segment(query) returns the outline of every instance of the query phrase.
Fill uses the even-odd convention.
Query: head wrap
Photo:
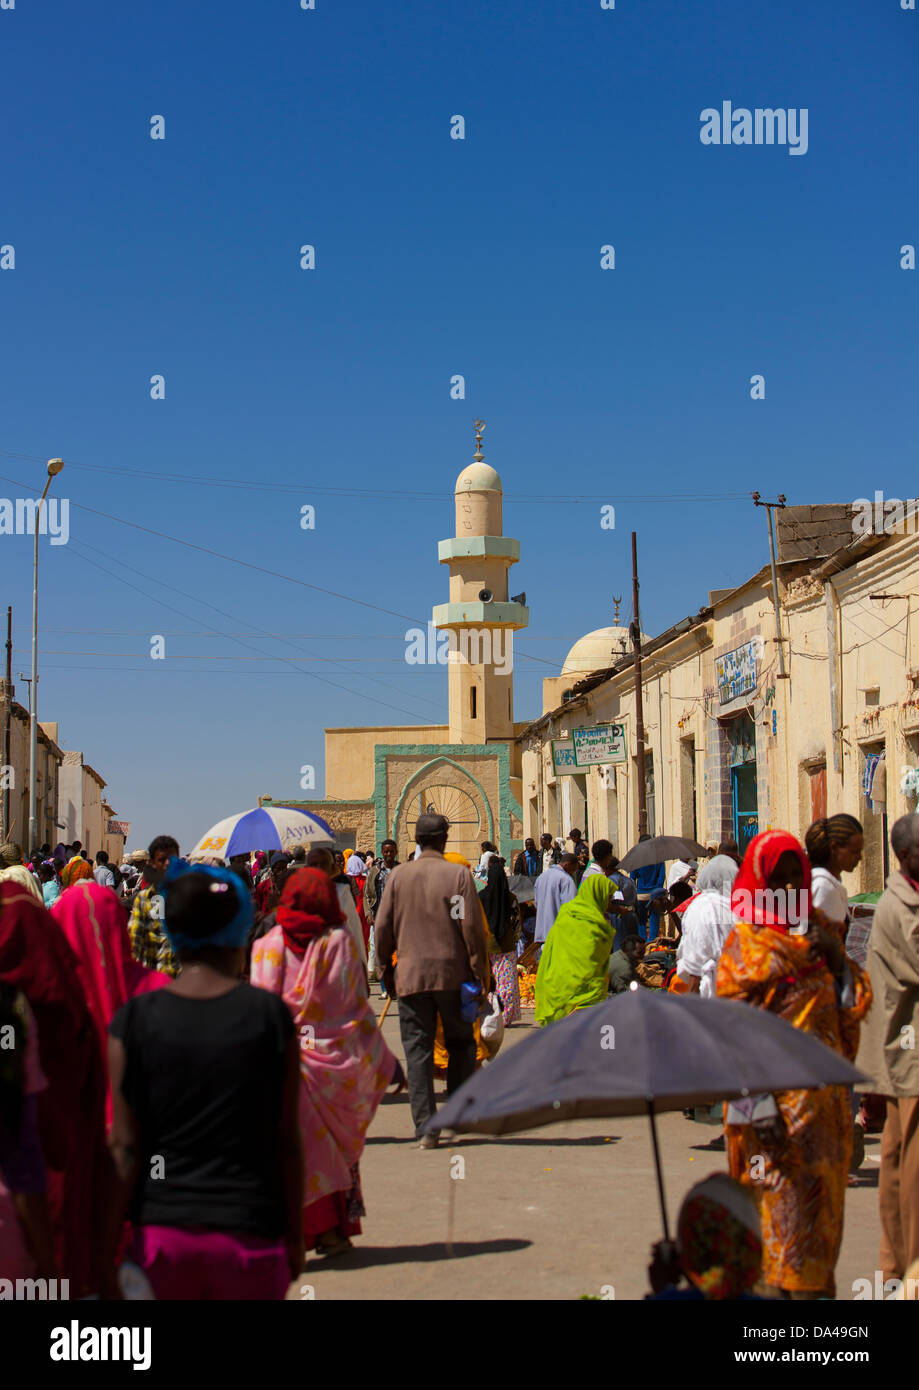
[[[480,895],[480,901],[484,910],[490,934],[496,944],[496,951],[491,953],[506,954],[513,949],[513,903],[505,871],[499,857],[493,856],[489,861],[487,867],[487,882]]]
[[[366,865],[364,860],[356,851],[352,851],[346,863],[345,873],[351,876],[362,876],[366,871]]]
[[[282,929],[286,945],[298,956],[303,956],[310,941],[331,927],[343,925],[347,919],[341,909],[336,889],[331,879],[321,870],[310,866],[293,872],[284,884],[275,918]]]
[[[165,931],[175,952],[193,953],[207,947],[239,948],[245,945],[254,924],[254,912],[251,898],[238,874],[226,868],[200,864],[193,865],[177,857],[170,860],[162,882],[161,890],[166,902]],[[175,930],[169,924],[169,889],[186,874],[194,874],[208,878],[213,892],[235,891],[240,906],[233,919],[218,931],[206,936],[198,936]]]
[[[760,1223],[754,1200],[741,1185],[726,1174],[715,1173],[694,1186],[685,1197],[678,1216],[677,1237],[682,1268],[690,1282],[709,1299],[736,1299],[749,1290],[760,1275],[762,1248]]]
[[[22,863],[22,854],[20,846],[17,843],[8,841],[0,845],[0,866],[6,868],[14,866]]]
[[[730,891],[739,872],[739,867],[733,859],[726,855],[717,855],[707,862],[699,869],[696,880],[697,891],[716,891],[725,897],[729,897]]]
[[[806,923],[809,912],[809,892],[811,880],[811,867],[803,848],[796,838],[786,831],[770,830],[757,835],[749,844],[731,894],[731,908],[738,920],[759,926],[771,927],[783,932]],[[802,867],[803,885],[794,904],[786,904],[781,889],[776,892],[767,891],[768,880],[780,858],[786,852],[794,853]]]
[[[25,888],[43,905],[43,895],[36,882],[35,878],[28,868],[22,864],[15,864],[0,871],[0,880],[4,881],[13,882]]]
[[[53,905],[51,915],[63,932],[77,959],[77,972],[96,1031],[101,1055],[106,1056],[108,1027],[116,1011],[130,998],[169,985],[169,976],[147,969],[132,958],[127,926],[127,908],[110,889],[90,880],[83,880],[62,893]],[[111,1092],[109,1088],[106,1106],[107,1123],[111,1124],[112,1112]]]

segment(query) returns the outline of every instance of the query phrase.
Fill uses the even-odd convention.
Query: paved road
[[[649,1247],[662,1234],[647,1120],[640,1118],[577,1121],[512,1136],[458,1138],[452,1146],[426,1152],[415,1148],[406,1095],[385,1099],[370,1130],[361,1170],[367,1214],[353,1251],[327,1262],[312,1256],[300,1284],[292,1287],[290,1296],[323,1299],[574,1299],[587,1295],[632,1299],[644,1297]],[[724,1154],[705,1147],[721,1131],[668,1113],[658,1119],[668,1208],[673,1222],[688,1186],[708,1174],[725,1168]],[[839,1298],[851,1298],[854,1278],[874,1276],[878,1248],[877,1163],[866,1158],[858,1187],[848,1190],[845,1239],[837,1271]],[[395,1005],[383,1025],[388,1044],[402,1058]],[[503,1047],[518,1045],[535,1027],[526,1020],[509,1031]],[[879,1153],[879,1138],[868,1138],[868,1155]],[[446,1248],[452,1204],[452,1257]]]

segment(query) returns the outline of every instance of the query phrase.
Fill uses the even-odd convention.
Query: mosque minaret
[[[513,691],[513,632],[529,625],[523,594],[512,600],[509,595],[509,570],[519,559],[519,541],[502,535],[502,484],[498,473],[484,461],[481,438],[484,422],[476,420],[476,450],[472,463],[460,473],[455,486],[456,535],[438,543],[439,562],[450,567],[449,602],[433,607],[433,623],[437,628],[452,630],[455,649],[449,664],[449,736],[450,744],[477,745],[514,740]]]

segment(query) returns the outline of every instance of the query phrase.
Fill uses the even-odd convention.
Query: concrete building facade
[[[7,838],[19,844],[24,852],[28,852],[29,813],[30,714],[26,709],[13,699],[10,704],[10,759],[0,778],[0,794],[8,808],[8,824],[3,828]],[[36,781],[36,804],[39,842],[55,843],[58,835],[57,822],[59,775],[63,754],[55,739],[55,725],[47,729],[39,724],[38,731]],[[3,701],[5,682],[0,681],[0,701]]]
[[[643,645],[642,693],[645,730],[646,786],[650,832],[691,835],[705,845],[735,837],[742,848],[757,831],[777,826],[800,836],[816,816],[845,810],[860,819],[865,831],[864,860],[849,885],[851,891],[876,891],[884,885],[889,824],[899,815],[917,810],[916,796],[902,787],[908,769],[919,769],[919,661],[911,600],[919,595],[919,538],[907,523],[899,534],[854,535],[846,507],[792,508],[780,515],[778,580],[784,671],[782,675],[772,585],[768,566],[734,590],[711,593],[707,605]],[[569,656],[572,672],[545,682],[544,713],[520,734],[525,834],[565,834],[574,823],[592,838],[610,838],[621,855],[636,841],[638,829],[637,762],[633,656],[621,653],[621,629],[605,629],[589,636],[595,650],[600,636],[620,658],[586,676],[577,677],[579,643]],[[572,728],[623,722],[628,744],[627,761],[558,776],[552,767],[551,742],[568,736]]]

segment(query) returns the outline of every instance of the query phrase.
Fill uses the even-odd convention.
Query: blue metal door
[[[742,855],[748,844],[758,833],[758,807],[755,763],[747,763],[731,767],[732,813],[734,836]]]

